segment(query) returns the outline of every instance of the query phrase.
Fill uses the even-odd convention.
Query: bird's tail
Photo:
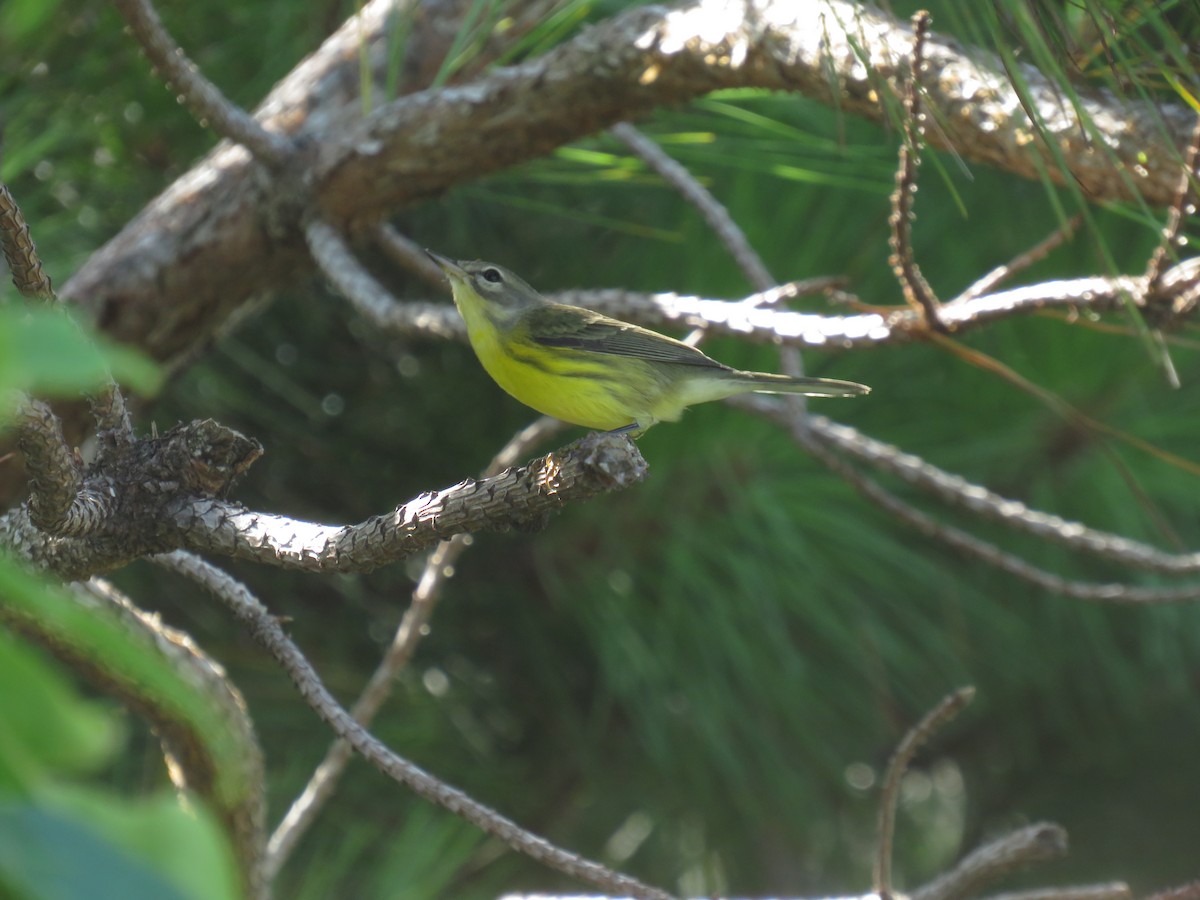
[[[818,397],[848,397],[868,394],[871,390],[868,386],[855,382],[823,378],[801,377],[736,370],[730,380],[743,387],[743,391],[763,393],[790,393]]]

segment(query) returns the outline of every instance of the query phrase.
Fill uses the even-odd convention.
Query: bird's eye
[[[493,284],[498,284],[502,282],[503,278],[501,273],[496,267],[491,267],[484,269],[481,273],[481,277],[486,281]]]

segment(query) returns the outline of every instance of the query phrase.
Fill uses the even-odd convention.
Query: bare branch
[[[1014,258],[1008,263],[997,267],[973,283],[956,298],[961,302],[971,300],[979,296],[987,294],[999,286],[1002,282],[1023,271],[1044,258],[1064,242],[1071,239],[1082,221],[1082,214],[1076,214],[1033,247]]]
[[[250,635],[282,666],[312,710],[376,769],[429,801],[461,817],[525,855],[564,874],[607,890],[650,900],[670,900],[670,895],[556,846],[534,834],[393,752],[356,722],[335,700],[296,645],[289,639],[277,621],[252,593],[219,569],[190,554],[179,551],[155,558],[160,564],[194,580],[211,592],[247,629]]]
[[[491,73],[470,84],[405,96],[363,118],[355,78],[337,76],[356,63],[358,47],[382,45],[390,6],[378,0],[368,5],[274,91],[257,114],[267,130],[303,135],[315,148],[314,188],[323,217],[336,226],[349,219],[373,219],[492,171],[541,156],[551,149],[663,105],[680,102],[722,87],[756,86],[795,91],[838,104],[840,110],[881,120],[880,81],[903,84],[911,51],[912,29],[876,9],[844,0],[756,0],[745,5],[699,0],[670,9],[641,6],[592,27],[544,57]],[[268,210],[277,205],[252,175],[252,159],[243,149],[221,147],[169,189],[83,267],[64,289],[63,296],[84,305],[120,339],[142,346],[157,359],[169,359],[205,337],[245,300],[292,278],[307,265],[300,244],[264,226]],[[1029,107],[1043,114],[1040,127],[1073,168],[1066,174],[1041,159],[1042,143],[1025,140],[1030,125],[999,59],[933,33],[926,44],[925,108],[945,123],[943,139],[963,155],[1039,179],[1044,171],[1079,183],[1090,198],[1103,199],[1142,193],[1151,203],[1168,203],[1178,180],[1178,152],[1193,121],[1187,110],[1118,101],[1111,94],[1075,87],[1079,110],[1065,104],[1055,84],[1032,68],[1021,68]],[[1084,119],[1104,132],[1100,151]],[[169,296],[172,317],[144,312],[164,309]],[[1176,137],[1174,146],[1157,140],[1162,132]]]
[[[1142,587],[1120,583],[1095,583],[1069,580],[1034,566],[1018,556],[1009,553],[956,527],[940,522],[902,500],[859,472],[819,439],[815,430],[808,426],[808,419],[796,420],[793,411],[779,403],[763,402],[761,398],[743,396],[726,401],[778,421],[790,429],[793,439],[858,490],[860,494],[920,533],[1050,593],[1081,601],[1147,605],[1185,602],[1200,599],[1200,583],[1169,588]]]
[[[892,211],[888,221],[891,231],[889,242],[892,252],[889,262],[908,303],[921,312],[928,328],[943,332],[947,330],[938,313],[939,300],[924,277],[915,259],[911,241],[911,231],[914,214],[912,205],[917,191],[917,170],[920,164],[920,151],[924,133],[924,116],[920,104],[920,83],[924,60],[924,51],[932,18],[924,9],[913,16],[913,44],[910,58],[909,79],[904,91],[904,137],[899,146],[895,189],[891,196]]]
[[[458,559],[469,544],[466,536],[460,535],[438,545],[430,555],[417,582],[410,604],[401,621],[391,644],[351,710],[354,720],[366,729],[389,695],[396,676],[408,664],[440,598],[441,592]],[[329,749],[302,792],[294,801],[268,842],[265,864],[268,881],[272,880],[284,863],[297,842],[332,796],[353,750],[346,741],[339,739]],[[493,460],[484,473],[484,477],[498,474],[543,440],[565,427],[564,423],[544,416],[515,435]]]
[[[0,245],[9,268],[14,285],[23,296],[44,301],[56,300],[50,279],[45,273],[26,221],[15,199],[6,185],[0,182]]]
[[[260,161],[278,167],[292,155],[292,142],[284,136],[267,130],[256,120],[225,97],[217,87],[208,80],[169,35],[149,0],[113,0],[139,44],[170,87],[178,93],[190,112],[202,126],[211,126],[218,134],[248,148]]]
[[[1137,541],[1031,508],[1020,501],[1004,497],[959,476],[941,470],[919,457],[872,438],[851,427],[816,415],[808,424],[815,437],[842,455],[855,458],[896,476],[949,504],[1023,532],[1117,563],[1151,571],[1179,575],[1200,572],[1200,553],[1170,553]],[[765,414],[776,416],[764,409]]]
[[[684,167],[667,154],[658,144],[630,124],[622,122],[612,127],[609,131],[622,142],[658,174],[688,202],[699,211],[703,218],[729,252],[753,288],[759,291],[767,291],[776,283],[759,255],[753,248],[726,208]]]
[[[166,514],[186,549],[215,553],[289,569],[308,571],[367,571],[405,557],[461,533],[538,529],[550,514],[568,504],[630,486],[645,477],[648,466],[628,436],[592,433],[560,450],[483,480],[468,480],[441,491],[427,492],[390,512],[351,526],[326,525],[252,511],[234,503],[213,499],[187,499],[172,505]]]
[[[1066,831],[1058,825],[1050,823],[1038,823],[1018,830],[989,842],[968,854],[952,869],[912,893],[911,900],[964,900],[977,894],[982,888],[1015,870],[1031,864],[1060,858],[1067,853],[1068,840]]]
[[[752,307],[747,304],[667,293],[650,294],[614,289],[559,292],[551,297],[559,302],[588,307],[639,324],[673,324],[690,327],[705,325],[713,331],[738,336],[752,342],[844,350],[885,345],[917,339],[924,333],[923,315],[908,307],[844,316],[830,316],[786,310]],[[1018,315],[1027,315],[1054,308],[1087,309],[1099,312],[1122,310],[1125,297],[1138,298],[1143,281],[1133,276],[1093,277],[1048,281],[974,298],[949,300],[939,308],[939,318],[956,333]],[[1200,266],[1186,261],[1171,269],[1163,282],[1182,292],[1193,288]]]
[[[318,266],[342,296],[347,299],[358,313],[381,329],[399,333],[417,333],[427,337],[446,338],[465,336],[457,311],[450,305],[397,301],[387,289],[364,268],[354,255],[338,230],[321,220],[313,219],[306,224],[305,231],[311,253]],[[393,242],[394,249],[399,249],[400,243]],[[444,285],[444,276],[438,275]]]
[[[990,895],[985,900],[1131,900],[1133,894],[1128,885],[1121,882],[1111,882],[1099,884],[1060,887],[1001,893]]]
[[[939,729],[943,727],[973,700],[975,693],[974,686],[965,686],[948,695],[905,734],[888,765],[880,800],[879,839],[873,877],[875,891],[885,900],[892,896],[892,859],[895,818],[899,800],[901,781],[917,751]]]

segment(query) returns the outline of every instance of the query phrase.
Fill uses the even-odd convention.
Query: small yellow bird
[[[541,413],[591,429],[641,433],[660,421],[677,421],[686,407],[749,392],[788,393],[827,397],[855,396],[869,393],[869,387],[854,382],[743,371],[719,363],[693,347],[646,329],[581,308],[550,302],[513,273],[497,265],[481,261],[455,262],[426,250],[447,276],[456,304],[466,324],[470,344],[488,374],[510,395]]]

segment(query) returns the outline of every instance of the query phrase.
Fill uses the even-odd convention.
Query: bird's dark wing
[[[728,370],[728,367],[712,359],[697,349],[681,342],[640,327],[585,310],[572,308],[570,316],[562,315],[562,305],[550,304],[527,313],[530,339],[543,346],[566,348],[654,361]]]

